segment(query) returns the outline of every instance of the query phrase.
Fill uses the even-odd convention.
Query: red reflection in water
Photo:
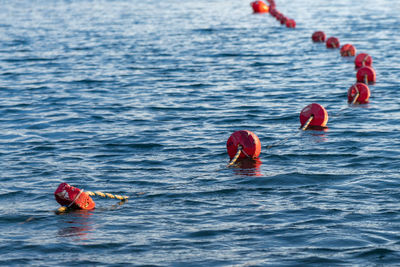
[[[76,210],[63,214],[59,215],[63,217],[64,221],[59,223],[60,227],[58,231],[58,235],[62,237],[79,237],[79,239],[87,239],[87,234],[93,230],[93,224],[91,221],[91,216],[93,213],[93,211],[83,210]]]
[[[262,176],[261,172],[260,167],[262,163],[260,159],[256,158],[257,159],[242,159],[235,164],[234,172],[238,175],[255,176]]]

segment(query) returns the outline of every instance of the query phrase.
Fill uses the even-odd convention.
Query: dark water
[[[400,62],[400,4],[396,0],[316,1],[276,1],[277,8],[297,21],[297,29],[284,28],[269,15],[252,15],[248,1],[180,1],[176,0],[158,1],[1,1],[0,18],[0,265],[110,265],[199,266],[354,265],[367,266],[400,264],[400,132],[399,80]],[[311,42],[310,35],[318,29],[372,55],[378,82],[371,87],[371,104],[352,107],[347,105],[347,89],[356,81],[353,60],[339,57],[339,52]],[[96,198],[97,210],[54,215],[58,206],[52,193],[62,181],[81,188],[130,195],[130,202],[116,207],[116,201]],[[235,130],[248,129],[257,134],[262,143],[261,164],[238,168],[227,168],[226,140]],[[324,105],[330,115],[328,132],[298,132],[300,109],[313,102]]]

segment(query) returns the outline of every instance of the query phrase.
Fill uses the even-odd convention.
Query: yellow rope
[[[304,126],[301,127],[301,130],[304,130],[302,131],[306,130],[309,125],[313,119],[314,117],[312,114],[310,117],[304,125]]]
[[[354,97],[352,102],[351,103],[353,106],[355,104],[360,94],[358,89],[357,86],[358,85],[355,85],[356,93],[355,97]]]
[[[69,208],[64,206],[60,207],[58,210],[57,208],[56,214],[58,214],[68,212]]]
[[[227,166],[228,167],[229,167],[235,164],[235,163],[239,157],[241,152],[242,152],[242,148],[244,148],[240,145],[238,145],[238,150],[236,154],[232,160],[231,160]]]
[[[109,193],[105,193],[98,191],[93,192],[91,191],[85,191],[88,195],[92,196],[96,196],[96,195],[101,197],[114,199],[125,200],[129,198],[130,197],[124,196],[111,194]]]

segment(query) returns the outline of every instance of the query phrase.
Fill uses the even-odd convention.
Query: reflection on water
[[[262,163],[260,159],[259,158],[253,159],[246,159],[248,158],[238,161],[234,166],[234,172],[236,175],[255,176],[262,176],[260,169],[260,167]]]
[[[59,237],[79,237],[79,239],[88,239],[88,233],[92,232],[94,228],[93,227],[93,222],[91,218],[93,211],[83,210],[75,210],[70,212],[63,214],[59,216],[61,219],[59,223],[59,227],[58,234]]]

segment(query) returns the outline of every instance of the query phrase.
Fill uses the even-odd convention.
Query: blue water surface
[[[0,265],[78,266],[211,266],[344,265],[375,266],[400,264],[400,99],[399,83],[400,61],[400,4],[396,0],[314,1],[275,0],[278,10],[297,21],[297,29],[287,29],[268,14],[253,15],[248,1],[194,0],[139,1],[135,0],[4,1],[0,4]],[[311,34],[318,30],[339,38],[342,44],[351,43],[361,52],[369,53],[373,58],[378,82],[370,87],[371,103],[352,107],[347,104],[347,90],[355,81],[354,58],[342,58],[337,49],[327,50],[324,45],[311,43]],[[92,192],[97,190],[130,196],[130,200],[121,206],[114,200],[95,198],[96,210],[55,215],[58,206],[53,193],[61,181]],[[226,141],[233,132],[244,129],[252,131],[260,138],[262,149],[259,163],[227,168]],[[299,113],[307,105],[314,102],[325,106],[330,116],[327,131],[299,131]]]

